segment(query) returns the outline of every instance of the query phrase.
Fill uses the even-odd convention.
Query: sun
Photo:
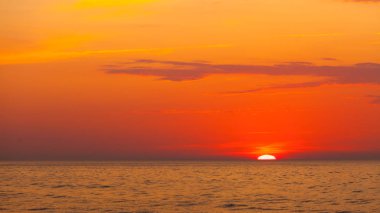
[[[266,155],[262,155],[257,158],[259,160],[276,160],[276,157],[272,155],[264,154]]]

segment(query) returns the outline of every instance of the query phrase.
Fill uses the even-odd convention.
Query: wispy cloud
[[[111,54],[115,54],[138,53],[167,53],[175,50],[172,48],[141,48],[139,49],[114,49],[92,50],[87,50],[65,51],[40,51],[21,53],[10,54],[2,55],[2,60],[0,64],[15,64],[22,63],[41,62],[55,60],[60,59],[73,58],[87,56],[92,55]]]
[[[227,64],[212,64],[204,62],[161,61],[151,60],[138,60],[120,65],[104,66],[105,71],[110,74],[123,74],[147,76],[156,76],[163,80],[175,81],[198,80],[211,75],[222,74],[226,75],[237,74],[263,75],[276,76],[306,76],[323,77],[325,80],[314,82],[309,82],[274,86],[258,89],[239,91],[237,92],[256,92],[262,90],[288,88],[315,87],[326,84],[380,84],[380,64],[374,63],[362,63],[349,66],[320,66],[305,62],[291,62],[269,66],[255,65]]]
[[[96,55],[119,54],[145,53],[160,54],[165,54],[173,52],[178,50],[197,49],[220,48],[226,48],[232,46],[228,44],[210,44],[208,45],[182,46],[175,47],[159,48],[146,48],[124,49],[110,49],[88,50],[82,50],[62,51],[44,50],[34,51],[22,53],[6,54],[0,55],[1,59],[0,64],[15,64],[22,63],[41,62],[54,60],[61,59],[74,58],[88,56]]]
[[[130,0],[126,1],[120,0],[109,0],[103,1],[83,0],[79,0],[74,4],[76,8],[81,9],[99,8],[118,7],[128,6],[135,5],[143,4],[153,2],[156,0]]]
[[[321,58],[321,60],[330,61],[338,61],[338,59],[329,57],[324,57],[326,58]]]
[[[369,95],[368,97],[372,99],[370,103],[375,104],[380,104],[380,95]]]
[[[290,34],[287,36],[296,38],[311,37],[326,37],[337,36],[341,36],[344,34],[340,33],[303,33],[299,34]]]
[[[347,0],[345,1],[358,2],[380,2],[380,0]]]
[[[225,92],[225,94],[237,94],[248,93],[259,92],[269,90],[285,89],[302,88],[313,87],[317,87],[322,85],[326,83],[323,82],[307,82],[303,83],[299,83],[289,84],[280,85],[265,87],[258,88],[254,89],[244,90],[235,91]]]

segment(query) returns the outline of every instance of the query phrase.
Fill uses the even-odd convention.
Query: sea
[[[2,161],[0,165],[0,212],[130,212],[139,213],[168,212],[304,212],[331,212],[338,213],[361,212],[380,213],[380,161],[272,161],[268,162],[250,161],[136,161],[114,162],[12,162]]]

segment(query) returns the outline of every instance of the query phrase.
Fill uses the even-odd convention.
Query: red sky
[[[371,159],[380,156],[380,15],[380,1],[340,0],[254,0],[250,1],[206,0],[179,1],[169,0],[94,1],[86,0],[55,1],[45,0],[0,0],[2,26],[0,33],[0,159],[18,160],[37,159],[93,159],[97,160],[118,159],[253,159],[262,154],[272,154],[281,159]]]

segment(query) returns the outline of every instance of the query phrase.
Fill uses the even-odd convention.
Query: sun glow
[[[269,155],[265,154],[267,155],[262,155],[257,158],[259,160],[276,160],[276,157],[272,155]]]

